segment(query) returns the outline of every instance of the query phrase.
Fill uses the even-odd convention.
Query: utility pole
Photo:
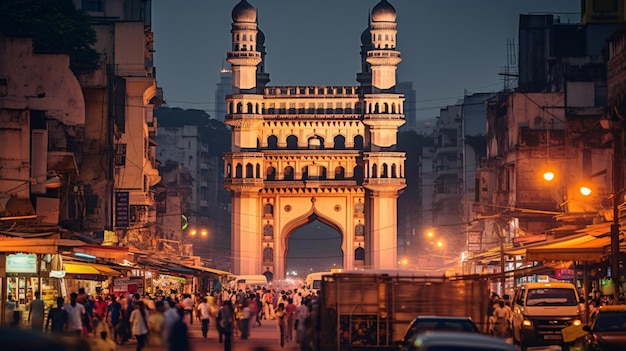
[[[613,138],[612,181],[613,195],[613,223],[611,224],[610,241],[611,254],[610,256],[611,276],[614,288],[614,304],[618,304],[619,302],[621,284],[620,279],[620,236],[619,207],[622,197],[623,189],[623,168],[624,156],[622,119],[616,108],[616,119],[609,116],[601,121],[602,127],[610,131]]]

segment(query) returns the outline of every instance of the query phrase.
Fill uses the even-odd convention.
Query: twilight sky
[[[503,84],[501,75],[507,62],[507,40],[517,40],[519,14],[538,13],[558,13],[562,23],[578,23],[580,16],[580,0],[389,0],[398,13],[398,48],[403,58],[398,70],[398,80],[412,81],[417,94],[418,119],[437,116],[439,107],[455,103],[465,90],[471,93],[501,90]],[[369,11],[377,4],[379,0],[248,0],[258,11],[259,27],[266,35],[266,71],[270,73],[271,85],[357,85],[356,74],[360,69],[360,35],[367,25]],[[153,0],[153,31],[155,35],[154,63],[157,71],[157,84],[164,89],[167,106],[205,110],[213,116],[215,110],[214,91],[226,53],[230,48],[231,10],[240,0]]]
[[[503,88],[502,73],[507,62],[507,41],[517,41],[519,14],[538,13],[558,13],[562,23],[578,23],[580,16],[580,0],[389,0],[398,13],[398,48],[403,58],[398,70],[398,81],[412,81],[417,94],[417,114],[420,119],[436,117],[441,107],[455,103],[467,91],[471,93],[497,91]],[[266,34],[266,69],[271,79],[270,85],[357,85],[356,75],[360,68],[360,35],[367,26],[369,13],[379,0],[248,0],[258,11],[259,28]],[[164,89],[167,106],[204,110],[213,116],[215,108],[214,92],[227,51],[231,48],[231,10],[240,0],[153,0],[154,63],[156,68],[158,85]],[[341,264],[341,239],[335,230],[316,221],[291,234],[287,269],[296,269],[302,274],[329,269],[334,263]]]

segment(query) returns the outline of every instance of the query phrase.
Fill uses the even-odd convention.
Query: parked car
[[[414,336],[409,339],[409,345],[406,351],[516,351],[515,345],[507,343],[504,339],[491,336],[464,332],[436,331],[429,331],[431,332],[420,333]]]
[[[419,316],[413,320],[407,329],[403,338],[402,346],[402,350],[408,350],[410,345],[410,339],[417,334],[430,331],[449,331],[479,334],[479,330],[473,321],[466,317],[429,316]]]
[[[620,350],[618,351],[626,350],[626,305],[610,305],[606,306],[602,306],[590,324],[582,328],[589,333],[585,338],[584,345],[585,350],[603,351]]]

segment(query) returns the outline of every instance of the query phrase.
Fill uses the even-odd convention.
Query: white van
[[[227,286],[231,289],[239,290],[240,289],[244,291],[248,288],[252,289],[258,286],[262,288],[264,287],[268,287],[269,284],[265,275],[235,275],[227,277]]]
[[[312,292],[316,292],[320,290],[321,288],[322,276],[327,275],[331,275],[335,272],[328,271],[330,272],[319,272],[311,273],[306,276],[305,284],[305,288],[309,291]]]
[[[512,324],[513,338],[514,342],[518,342],[524,351],[530,346],[563,345],[561,330],[569,325],[581,325],[577,290],[573,284],[561,282],[551,282],[549,283],[525,283],[517,286],[512,302],[513,320]]]

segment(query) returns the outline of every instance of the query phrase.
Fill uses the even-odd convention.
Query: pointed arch
[[[239,162],[236,166],[236,172],[235,177],[238,178],[243,178],[243,167]]]
[[[388,164],[387,163],[383,163],[381,171],[381,178],[388,178],[389,176]]]
[[[251,163],[247,163],[246,166],[246,172],[245,177],[248,178],[254,178],[254,175],[253,170],[254,172],[253,165]]]
[[[269,180],[275,180],[276,178],[276,168],[272,166],[269,166],[266,170],[266,179]]]
[[[255,178],[260,178],[258,179],[262,178],[261,175],[261,167],[259,163],[257,163],[256,166],[256,171]]]
[[[289,135],[286,140],[287,142],[287,149],[290,150],[297,150],[298,148],[298,140],[297,136],[293,135]]]
[[[358,261],[364,261],[365,259],[365,249],[361,247],[359,247],[355,249],[354,255],[354,259]]]
[[[262,258],[263,264],[272,264],[274,255],[273,248],[269,246],[269,244],[267,244],[267,246],[263,249],[263,253]]]
[[[371,168],[370,178],[378,178],[378,168],[376,163],[374,163]]]
[[[335,168],[334,175],[334,179],[341,180],[345,179],[345,171],[344,167],[340,166],[338,166]]]
[[[247,108],[246,113],[251,114],[253,113],[253,104],[250,102],[247,103]]]
[[[355,135],[353,139],[354,141],[354,145],[353,149],[357,150],[361,150],[363,149],[364,141],[363,136],[359,135]]]
[[[395,163],[391,165],[391,178],[395,178],[399,177],[397,175],[397,169],[396,169],[397,167]]]
[[[333,148],[337,150],[344,150],[345,148],[345,138],[343,135],[339,134],[334,137],[334,144]]]
[[[283,175],[283,179],[286,180],[294,180],[294,171],[293,167],[289,166],[288,166],[284,168]]]
[[[267,148],[270,150],[277,150],[278,148],[278,137],[274,135],[270,135],[267,139]]]
[[[241,102],[238,102],[237,105],[236,113],[239,114],[241,114],[242,113],[243,105]]]

